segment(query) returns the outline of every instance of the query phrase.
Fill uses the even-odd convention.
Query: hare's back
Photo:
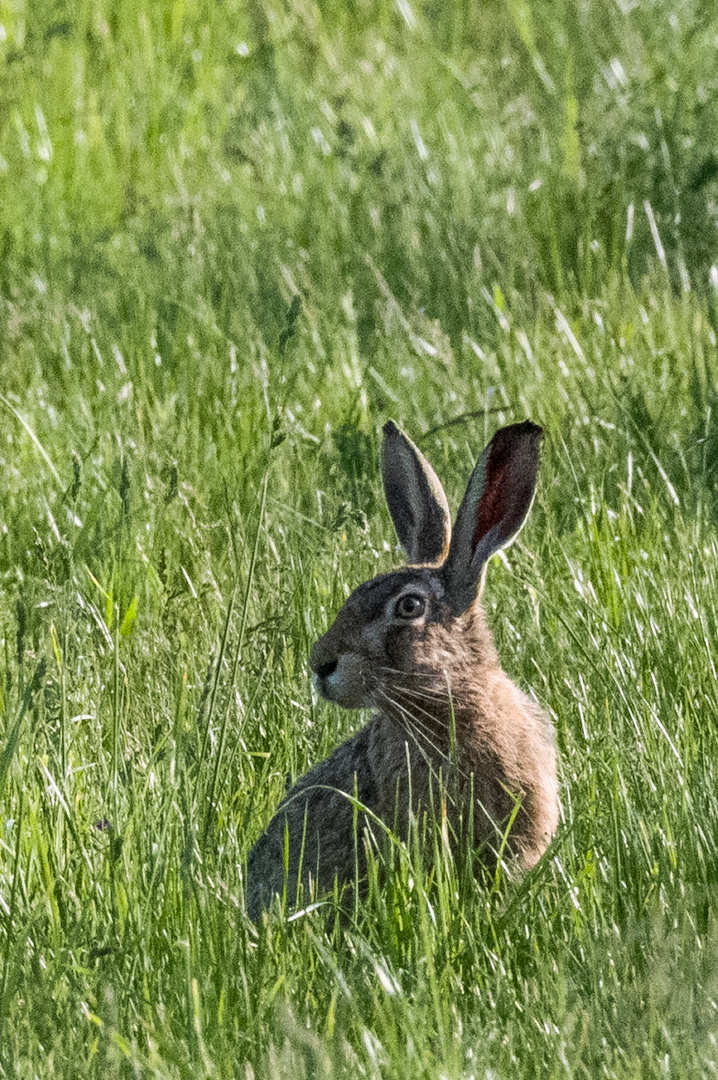
[[[340,882],[354,878],[357,858],[363,863],[363,815],[357,812],[357,802],[376,813],[378,796],[375,762],[376,734],[376,718],[334,750],[331,755],[300,778],[287,793],[271,821],[250,852],[247,867],[248,884],[247,891],[249,916],[254,919],[269,905],[274,894],[282,894],[285,886],[285,837],[288,842],[286,886],[288,900],[294,905],[300,878],[304,886],[305,900],[310,877],[320,892],[330,888],[336,875]]]

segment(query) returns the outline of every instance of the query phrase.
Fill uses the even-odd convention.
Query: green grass
[[[718,91],[715,5],[697,0],[487,0],[446,4],[380,0],[229,0],[223,3],[0,0],[0,1076],[31,1077],[590,1077],[712,1076],[718,1068],[718,280]],[[385,882],[344,922],[332,907],[254,928],[244,916],[243,863],[286,786],[362,721],[313,698],[306,656],[350,589],[397,558],[377,468],[380,425],[391,416],[422,446],[456,504],[473,461],[496,426],[529,416],[547,428],[538,499],[520,542],[490,567],[485,603],[507,671],[551,713],[561,754],[562,829],[550,853],[520,884],[474,885],[444,853],[439,835],[394,854]]]

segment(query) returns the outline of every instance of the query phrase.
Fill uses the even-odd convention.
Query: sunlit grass
[[[716,244],[716,18],[709,4],[531,3],[433,4],[102,4],[87,0],[69,5],[0,3],[0,1071],[10,1076],[447,1077],[711,1075],[717,1065],[718,683]],[[522,539],[490,568],[485,602],[506,669],[552,716],[561,758],[562,829],[545,860],[522,881],[474,881],[470,855],[452,862],[440,831],[418,822],[416,842],[393,847],[365,902],[342,914],[335,903],[252,927],[244,913],[245,856],[293,779],[355,729],[362,718],[315,701],[308,676],[307,653],[351,588],[399,557],[378,476],[378,431],[389,416],[405,427],[438,469],[455,508],[473,461],[496,426],[529,416],[547,429],[538,497]]]

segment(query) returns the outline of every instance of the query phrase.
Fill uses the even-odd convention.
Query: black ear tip
[[[529,420],[525,421],[500,428],[494,435],[487,449],[485,481],[488,490],[502,478],[506,479],[508,474],[504,475],[506,469],[528,469],[535,479],[539,465],[541,444],[543,437],[543,428]]]
[[[391,420],[386,421],[382,428],[384,439],[394,434],[399,433],[399,429],[393,420],[389,419]]]
[[[521,422],[501,428],[496,432],[490,444],[492,459],[506,455],[512,455],[517,452],[522,453],[527,452],[538,455],[544,436],[543,428],[528,419]]]
[[[532,437],[539,441],[543,440],[544,436],[544,431],[541,426],[528,419],[524,421],[510,426],[507,430],[513,432],[516,436],[527,437]]]

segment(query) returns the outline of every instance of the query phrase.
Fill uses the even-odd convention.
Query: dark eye
[[[424,614],[425,608],[425,599],[419,595],[413,594],[404,594],[397,602],[395,608],[395,615],[403,619],[412,619],[417,618]]]

